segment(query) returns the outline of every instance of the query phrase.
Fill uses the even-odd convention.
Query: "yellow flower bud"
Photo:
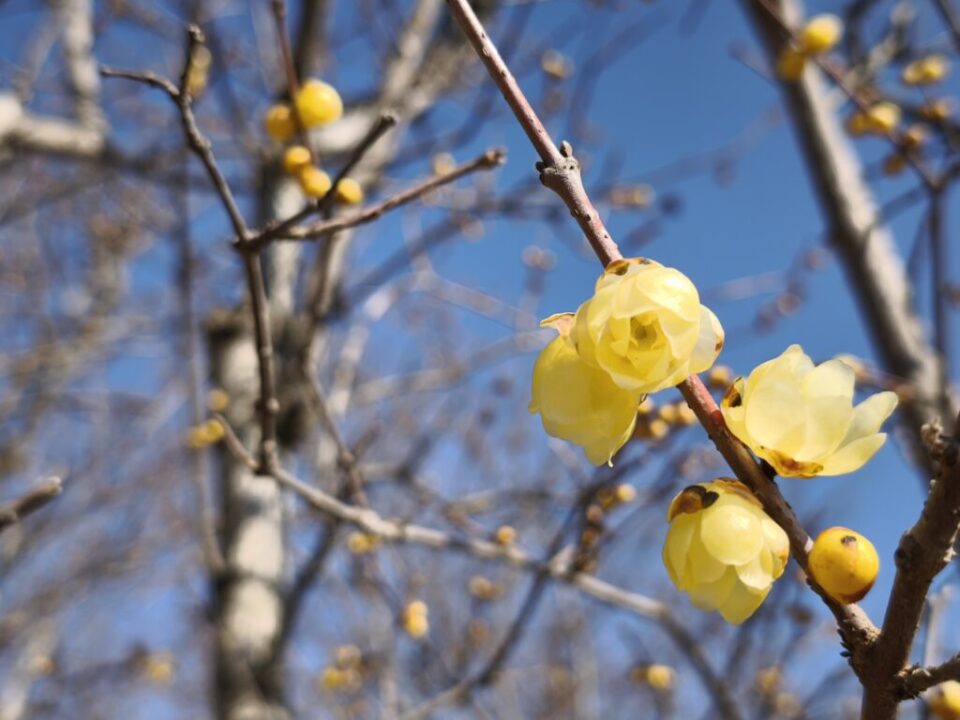
[[[516,530],[512,527],[508,525],[501,525],[496,530],[494,534],[494,541],[498,544],[504,546],[512,545],[516,540]]]
[[[607,463],[632,435],[636,420],[640,392],[619,387],[604,370],[584,362],[566,336],[569,331],[569,315],[546,319],[543,324],[552,325],[561,332],[540,354],[534,366],[529,411],[540,414],[545,431],[549,434],[581,446],[590,462],[596,465]]]
[[[332,182],[328,174],[322,170],[312,165],[309,165],[300,169],[297,175],[298,180],[302,190],[307,196],[319,199],[325,196],[329,191],[332,185]]]
[[[818,55],[829,51],[839,42],[843,33],[843,24],[839,17],[829,14],[824,14],[812,17],[800,31],[797,38],[800,51],[808,55]]]
[[[573,63],[564,55],[558,51],[550,49],[544,52],[541,58],[541,67],[545,74],[556,80],[565,80],[573,73]]]
[[[859,601],[869,592],[875,582],[879,569],[879,557],[872,543],[864,536],[850,529],[841,527],[834,527],[822,532],[815,541],[808,557],[808,565],[811,576],[825,592],[839,602],[847,604]]]
[[[428,613],[428,609],[425,603],[418,600],[410,602],[404,609],[402,616],[402,624],[405,631],[413,638],[420,638],[426,635],[429,630]]]
[[[854,111],[847,119],[845,123],[845,127],[848,133],[853,136],[862,136],[870,131],[870,125],[869,120],[866,114],[860,111]]]
[[[837,475],[852,472],[866,463],[884,443],[887,435],[879,432],[880,426],[893,412],[897,404],[896,394],[888,391],[875,394],[853,407],[854,371],[840,359],[834,359],[815,366],[799,345],[791,345],[782,355],[755,368],[747,379],[737,379],[721,400],[721,410],[731,432],[776,469],[780,475],[791,477],[812,477],[818,475]]]
[[[614,489],[613,498],[616,504],[626,504],[635,500],[637,494],[635,488],[631,485],[627,483],[621,483]]]
[[[166,685],[170,683],[174,676],[174,660],[173,655],[168,652],[163,651],[147,655],[143,660],[142,671],[144,678],[150,682],[159,685]]]
[[[349,177],[345,177],[337,184],[336,191],[337,200],[342,203],[353,205],[361,203],[364,198],[363,190],[359,183],[354,179]]]
[[[676,423],[679,427],[694,425],[698,420],[694,411],[685,403],[677,404],[678,410],[678,417]]]
[[[740,624],[752,615],[765,599],[774,581],[782,575],[789,556],[789,542],[785,532],[769,517],[746,487],[736,480],[719,479],[712,482],[690,486],[674,497],[668,512],[670,527],[663,548],[663,562],[673,583],[679,590],[687,593],[695,606],[706,611],[717,610],[728,623]]]
[[[926,130],[924,126],[919,124],[915,124],[906,129],[902,134],[901,141],[904,147],[909,150],[915,149],[921,146],[926,140]]]
[[[927,695],[926,702],[931,713],[939,720],[960,720],[960,682],[953,680],[949,680],[934,687]]]
[[[667,404],[669,405],[664,405],[659,408],[658,413],[659,418],[669,425],[669,424],[673,424],[677,421],[679,414],[677,406],[673,404]]]
[[[785,46],[781,52],[778,58],[776,66],[777,75],[782,79],[789,82],[797,82],[801,77],[806,65],[806,55],[791,46]]]
[[[631,677],[637,682],[644,683],[657,690],[662,691],[670,691],[674,685],[675,673],[672,667],[662,664],[652,664],[646,666],[636,667],[631,672]]]
[[[884,135],[888,134],[894,130],[900,121],[901,115],[900,107],[892,103],[884,101],[885,102],[879,102],[871,106],[867,114],[867,128],[869,132]]]
[[[884,158],[882,166],[883,173],[888,176],[894,176],[899,174],[906,168],[906,158],[899,153],[891,153]]]
[[[285,104],[274,104],[267,111],[264,118],[264,123],[265,129],[268,135],[275,140],[282,142],[286,141],[292,137],[295,131],[295,126],[290,107]]]
[[[309,148],[299,145],[294,145],[286,149],[283,156],[282,162],[284,170],[291,175],[295,175],[302,169],[311,164],[311,154]]]
[[[647,435],[654,440],[660,440],[666,437],[669,433],[669,426],[667,422],[662,419],[658,418],[650,421],[647,426]]]
[[[379,539],[375,536],[359,531],[355,531],[350,533],[347,539],[347,549],[353,554],[357,555],[369,553],[375,549],[379,544]]]
[[[935,122],[941,122],[949,118],[952,114],[954,110],[954,104],[952,100],[948,98],[941,98],[923,105],[919,110],[919,114],[925,119]]]
[[[212,388],[207,395],[207,408],[212,412],[222,412],[230,405],[230,397],[227,392],[220,388]]]
[[[767,697],[775,694],[779,689],[781,683],[782,675],[779,666],[774,665],[758,670],[754,678],[754,688],[759,695]]]
[[[225,429],[222,423],[216,419],[210,419],[204,424],[207,441],[212,444],[221,440],[225,435]]]
[[[438,153],[431,159],[431,168],[433,173],[438,176],[446,175],[452,172],[456,167],[456,163],[454,157],[448,153]]]
[[[904,67],[901,73],[901,79],[904,84],[910,86],[920,86],[934,84],[944,79],[949,71],[949,62],[945,56],[935,54],[920,58],[911,62]]]
[[[330,85],[318,80],[312,79],[303,84],[296,96],[295,102],[300,119],[306,129],[330,123],[340,118],[343,111],[342,101],[336,90]]]
[[[707,370],[713,363],[723,345],[723,330],[715,315],[700,303],[697,289],[689,279],[677,270],[643,258],[634,258],[611,263],[597,282],[594,296],[578,308],[569,337],[580,358],[590,365],[604,371],[616,385],[624,389],[647,393],[676,385],[689,375]]]
[[[707,376],[708,383],[715,389],[724,390],[730,385],[733,380],[733,374],[730,368],[724,365],[715,365],[709,372]]]

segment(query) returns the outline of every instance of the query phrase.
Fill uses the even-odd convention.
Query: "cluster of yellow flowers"
[[[797,344],[778,357],[758,366],[748,377],[735,380],[723,397],[720,408],[729,430],[782,476],[804,478],[853,472],[865,464],[882,446],[886,436],[878,430],[895,408],[898,400],[893,392],[880,392],[853,406],[855,370],[844,360],[833,359],[816,366]],[[688,593],[696,607],[719,611],[728,622],[741,623],[761,605],[775,580],[782,574],[790,550],[785,533],[767,515],[746,488],[732,479],[688,487],[674,498],[667,515],[672,524],[663,549],[664,563],[676,587]],[[879,559],[873,545],[862,535],[846,528],[830,528],[818,537],[809,556],[809,570],[817,585],[841,604],[858,601],[871,589],[879,569]]]
[[[264,117],[265,130],[270,137],[280,142],[288,142],[297,135],[298,129],[307,130],[329,124],[339,119],[343,112],[342,100],[334,87],[319,80],[312,79],[305,82],[295,95],[293,106],[285,103],[277,103],[269,108]],[[294,143],[283,154],[283,168],[288,174],[297,179],[304,194],[315,199],[324,198],[333,185],[330,176],[313,162],[313,155],[308,147]],[[338,201],[347,204],[357,204],[363,201],[363,189],[354,178],[344,178],[337,184],[336,195]]]
[[[700,303],[696,288],[680,271],[640,258],[612,263],[597,282],[595,294],[574,313],[555,315],[543,322],[559,334],[541,353],[534,366],[530,410],[538,413],[548,434],[579,444],[592,464],[606,463],[636,433],[638,413],[651,429],[653,404],[645,395],[677,384],[688,375],[710,369],[723,345],[723,330],[714,314]],[[780,355],[758,366],[745,378],[733,379],[724,367],[711,374],[710,385],[726,389],[719,408],[730,431],[781,476],[802,478],[849,473],[863,466],[886,441],[880,427],[897,406],[895,392],[879,392],[854,406],[855,368],[841,357],[817,365],[795,344]],[[736,480],[723,478],[685,488],[673,499],[667,514],[670,526],[661,555],[672,582],[701,609],[718,611],[730,623],[740,624],[756,611],[786,567],[790,550],[787,534],[770,518],[748,488]],[[807,566],[816,583],[839,603],[855,602],[869,591],[880,567],[877,552],[865,537],[846,528],[831,528],[817,537]],[[655,419],[665,428],[681,422],[681,405],[664,405]]]
[[[801,77],[808,58],[822,55],[830,51],[841,39],[843,32],[843,22],[835,15],[823,14],[811,18],[798,32],[793,42],[784,48],[778,60],[777,71],[782,78],[789,81],[797,81]]]
[[[676,385],[690,374],[709,369],[723,345],[723,330],[715,315],[701,303],[694,283],[677,270],[640,257],[611,263],[597,282],[594,296],[582,304],[577,312],[555,315],[540,324],[556,329],[559,335],[542,351],[534,367],[530,411],[540,414],[546,432],[581,446],[591,463],[606,464],[634,433],[638,407],[644,395]]]

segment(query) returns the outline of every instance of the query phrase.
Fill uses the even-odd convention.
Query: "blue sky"
[[[690,275],[706,298],[718,287],[737,278],[787,269],[799,255],[824,245],[823,224],[787,121],[770,120],[781,103],[776,87],[739,59],[760,57],[753,33],[735,4],[712,1],[692,33],[679,29],[687,3],[661,3],[629,12],[632,19],[646,15],[663,28],[621,53],[600,77],[593,92],[588,121],[594,136],[575,147],[584,162],[587,190],[602,184],[601,170],[615,160],[623,180],[652,181],[659,198],[673,193],[682,199],[683,211],[663,221],[663,232],[641,252]],[[851,526],[874,540],[883,565],[876,588],[862,603],[875,621],[880,621],[893,574],[892,554],[902,531],[916,519],[922,499],[915,471],[905,464],[896,442],[891,442],[862,470],[846,477],[780,482],[784,493],[805,519],[817,515],[818,526],[807,523],[809,533],[834,524]],[[509,220],[486,221],[484,238],[434,253],[433,260],[445,276],[515,303],[522,296],[524,274],[518,258],[532,242],[556,252],[557,266],[549,275],[539,314],[572,310],[588,296],[600,267],[587,253],[576,253],[577,229],[571,220],[560,239],[551,225]],[[817,360],[843,353],[874,357],[839,264],[829,260],[822,270],[807,274],[806,297],[796,314],[780,320],[772,331],[759,335],[733,332],[753,322],[760,301],[774,297],[770,293],[711,304],[730,336],[720,360],[742,374],[797,342]],[[532,174],[535,155],[501,103],[496,121],[487,123],[470,146],[456,152],[461,161],[490,146],[506,146],[509,164],[495,174],[496,189],[509,188]],[[129,28],[112,28],[105,60],[163,70],[180,50]],[[399,212],[375,227],[358,233],[357,252],[361,261],[375,261],[401,245],[415,214],[426,228],[445,215],[438,210]],[[680,159],[717,151],[744,136],[751,127],[751,146],[732,164],[732,180],[722,183],[710,171],[674,182],[660,183],[661,170]],[[23,42],[37,20],[30,3],[12,1],[0,26],[0,88],[9,86]],[[364,48],[347,41],[326,72],[349,100],[374,84],[378,68]],[[237,279],[230,254],[222,248],[229,231],[217,207],[204,211],[195,231],[218,272]],[[572,0],[557,0],[537,6],[528,27],[537,42],[580,10]],[[170,271],[171,254],[160,245],[140,258],[134,277],[141,292],[162,283]],[[618,29],[618,16],[612,15],[564,49],[578,63],[602,46],[602,38]],[[642,215],[612,211],[601,205],[614,238],[626,236],[645,220]],[[457,128],[474,98],[471,90],[456,97],[436,120]],[[909,249],[919,214],[908,210],[892,224],[899,247]],[[220,22],[253,42],[252,26],[263,16],[244,11]],[[504,330],[481,320],[465,320],[465,329],[478,344],[502,335]],[[252,126],[270,99],[267,86],[239,90],[249,101]],[[144,369],[129,358],[114,369],[114,384],[141,383]],[[881,202],[912,186],[909,177],[874,182]],[[399,170],[391,179],[391,188],[428,172],[426,157]],[[239,296],[240,283],[223,282],[203,293],[206,302]],[[528,381],[533,354],[508,364],[519,386]],[[136,146],[140,140],[115,108],[111,116],[122,130],[120,141]],[[864,140],[861,145],[868,162],[875,163],[885,149],[878,140]],[[554,134],[567,131],[564,117],[547,123]],[[46,109],[50,102],[41,89],[32,107]],[[354,18],[342,12],[335,27],[350,28]],[[537,418],[529,418],[529,433],[542,433]],[[232,149],[222,140],[215,149],[226,157]],[[543,97],[537,82],[528,89],[533,99]],[[504,33],[504,23],[491,30],[495,40]],[[396,340],[395,328],[384,335],[384,343]],[[545,190],[533,199],[554,201]],[[956,647],[956,637],[944,639],[946,647]],[[812,9],[829,9],[830,3],[816,3]],[[157,97],[159,113],[170,112]]]

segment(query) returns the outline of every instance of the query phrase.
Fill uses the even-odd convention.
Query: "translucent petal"
[[[845,438],[842,443],[841,447],[855,440],[878,432],[882,424],[894,411],[898,402],[897,395],[889,390],[872,395],[857,405],[853,410],[852,419]]]
[[[561,337],[556,337],[541,353],[534,366],[530,406],[531,412],[539,412],[544,428],[550,435],[573,442],[583,447],[590,461],[597,465],[605,463],[630,437],[636,422],[636,411],[640,393],[621,389],[601,370],[582,362],[575,349]]]
[[[742,402],[745,383],[742,378],[736,380],[724,396],[721,402],[721,411],[728,427],[733,434],[743,442],[750,445],[752,441],[746,429],[745,416],[745,408]],[[740,404],[734,405],[730,404],[735,401]]]
[[[727,601],[737,584],[737,577],[733,568],[727,568],[723,575],[714,582],[691,585],[687,590],[691,601],[698,609],[709,611],[715,610]]]
[[[851,368],[840,360],[830,360],[819,365],[803,377],[805,432],[803,444],[792,456],[799,461],[816,460],[838,448],[846,433],[853,415],[852,404],[854,374]]]
[[[850,473],[862,467],[883,445],[886,439],[886,433],[878,433],[853,441],[825,459],[822,470],[817,474],[825,476],[829,476]]]
[[[719,561],[728,565],[740,565],[746,563],[758,554],[764,545],[763,533],[759,520],[762,511],[752,511],[736,505],[728,504],[709,508],[703,512],[700,536],[707,550]]]
[[[703,372],[711,367],[723,346],[724,338],[724,331],[716,315],[705,306],[701,306],[700,328],[697,342],[690,359],[690,373],[696,373]]]
[[[768,369],[761,382],[755,383],[749,395],[745,395],[743,402],[745,409],[745,424],[749,436],[756,445],[776,448],[781,452],[791,455],[799,449],[803,440],[804,414],[797,409],[803,408],[804,399],[799,376],[791,371],[789,358],[780,357]]]
[[[790,547],[788,538],[784,530],[771,519],[768,517],[761,518],[761,525],[764,536],[766,547],[775,563],[773,567],[773,577],[778,578],[782,573],[789,558]]]
[[[689,550],[689,558],[692,581],[698,584],[714,582],[720,578],[726,570],[728,566],[715,559],[712,554],[708,552],[706,548],[699,538],[695,536]]]
[[[743,623],[748,618],[758,609],[769,592],[769,588],[764,591],[757,592],[752,590],[743,584],[737,583],[732,591],[723,604],[718,607],[721,615],[727,622],[736,625]]]
[[[668,568],[672,568],[676,577],[675,583],[680,590],[685,590],[688,584],[685,571],[691,543],[699,527],[700,521],[700,514],[684,513],[675,517],[670,525],[664,545],[664,556],[668,563]]]
[[[735,567],[739,580],[746,586],[756,591],[763,591],[768,589],[771,585],[773,581],[771,561],[769,553],[764,549],[749,562]]]

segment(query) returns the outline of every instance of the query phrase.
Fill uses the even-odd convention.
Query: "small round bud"
[[[883,101],[875,104],[870,108],[867,114],[868,126],[869,131],[879,134],[888,134],[893,131],[900,122],[901,112],[900,108],[891,102]]]
[[[675,424],[679,415],[677,406],[673,404],[668,404],[660,407],[657,414],[659,418],[668,424]]]
[[[648,428],[649,436],[655,440],[662,440],[669,432],[669,425],[664,420],[657,418],[650,421]]]
[[[839,17],[829,14],[821,14],[810,19],[798,34],[798,42],[800,51],[808,55],[818,55],[829,51],[839,42],[843,33],[843,24]]]
[[[431,168],[433,173],[438,176],[446,175],[453,171],[456,167],[456,163],[453,157],[450,153],[438,153],[431,159]]]
[[[674,684],[675,676],[675,672],[670,666],[662,664],[651,664],[649,665],[636,667],[631,670],[630,677],[636,682],[648,685],[655,690],[663,691],[667,691],[671,690]]]
[[[512,527],[508,525],[501,525],[496,530],[494,534],[494,539],[496,543],[504,546],[511,545],[516,541],[516,530]]]
[[[960,682],[952,679],[933,687],[926,696],[926,703],[932,715],[939,720],[960,720]]]
[[[777,61],[776,70],[778,76],[782,79],[789,82],[797,82],[801,77],[806,64],[806,56],[793,47],[787,46],[782,51]]]
[[[404,609],[402,617],[402,625],[407,634],[414,638],[420,638],[426,635],[429,630],[428,609],[425,603],[419,600],[415,600],[410,602]]]
[[[322,170],[312,165],[309,165],[300,169],[297,175],[298,180],[302,190],[307,196],[319,199],[325,196],[329,191],[332,185],[332,182],[328,174]]]
[[[850,529],[841,527],[834,527],[822,532],[815,541],[808,558],[809,571],[816,582],[826,593],[839,602],[846,604],[856,602],[865,596],[873,586],[879,571],[879,558],[873,544],[864,536]]]
[[[733,374],[730,368],[724,365],[716,365],[708,371],[707,379],[708,383],[714,388],[720,390],[724,390],[733,382]]]
[[[337,184],[336,191],[336,196],[338,201],[345,204],[354,205],[361,203],[364,198],[363,190],[359,183],[354,179],[349,177],[345,177]]]
[[[901,141],[905,149],[912,150],[921,146],[926,140],[926,130],[923,125],[915,124],[906,129],[901,136]]]
[[[289,140],[294,135],[295,127],[290,107],[285,104],[275,104],[268,109],[264,117],[264,126],[267,133],[272,139],[282,142]]]
[[[565,80],[573,73],[573,63],[566,56],[559,52],[551,49],[544,52],[541,58],[541,68],[545,74],[554,79],[559,80]]]
[[[230,405],[230,397],[227,392],[220,388],[213,388],[208,392],[206,401],[207,407],[211,412],[222,412]]]
[[[906,168],[906,159],[901,153],[892,153],[884,158],[882,169],[884,174],[888,176],[894,176],[899,174]]]
[[[340,118],[343,111],[342,101],[336,90],[330,85],[321,81],[313,79],[304,83],[297,94],[295,102],[300,119],[306,129],[330,123]]]
[[[933,122],[941,122],[947,119],[953,114],[954,108],[954,102],[949,98],[942,98],[932,101],[924,105],[919,109],[919,113],[923,118]]]
[[[943,79],[949,71],[949,62],[943,55],[930,55],[913,61],[906,65],[901,72],[901,79],[904,84],[910,86],[919,86],[935,84]]]
[[[308,148],[300,145],[294,145],[286,149],[283,156],[282,162],[284,170],[291,175],[296,175],[301,169],[311,165],[311,154]]]

